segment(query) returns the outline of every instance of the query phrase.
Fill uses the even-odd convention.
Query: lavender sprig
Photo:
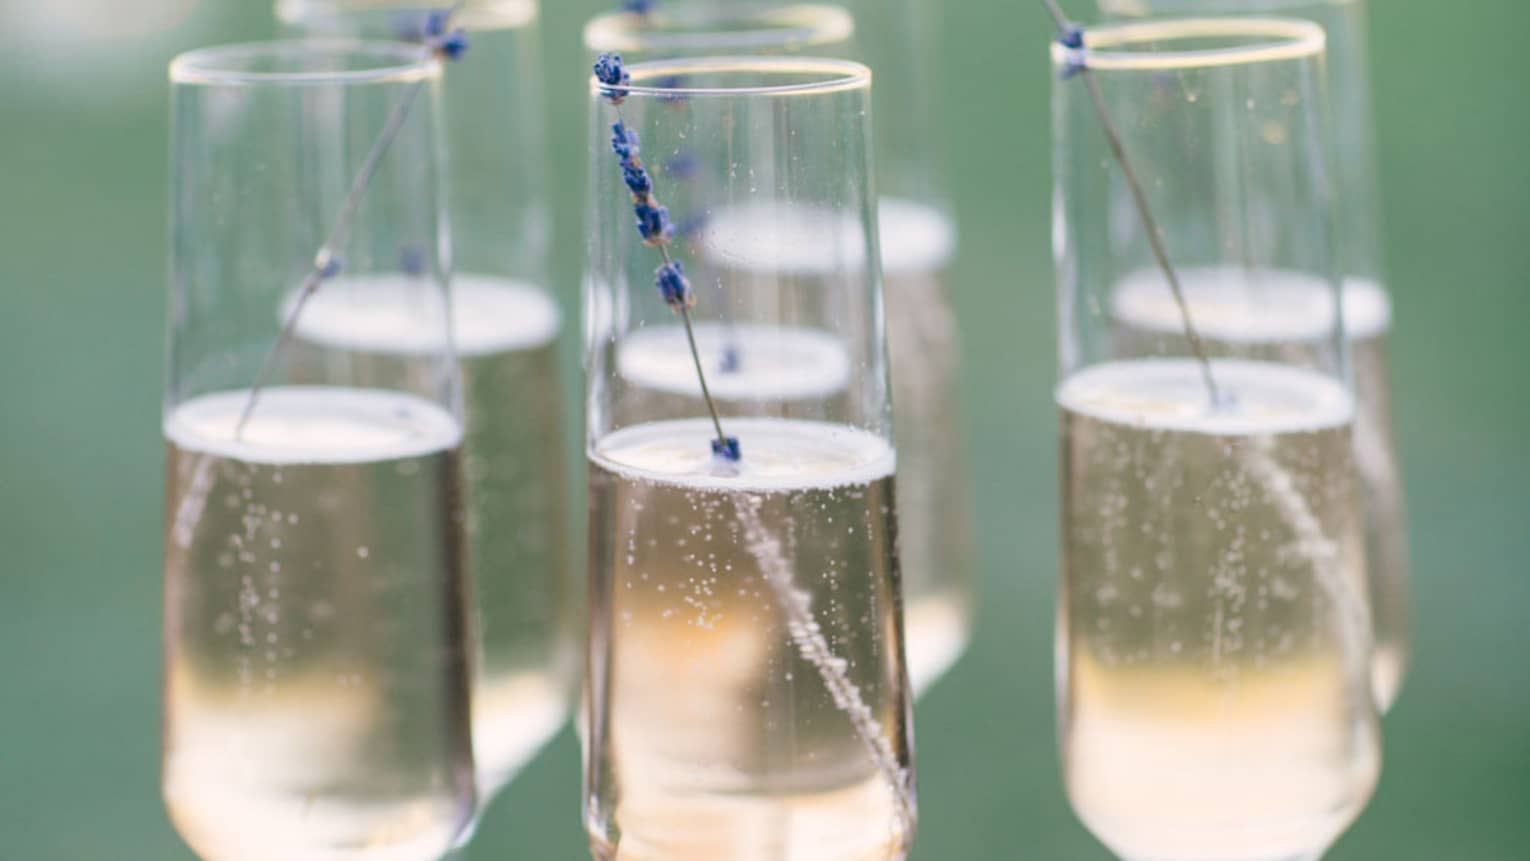
[[[676,231],[667,208],[661,205],[655,195],[652,177],[641,159],[641,141],[637,132],[627,127],[620,111],[631,78],[619,55],[607,53],[599,56],[593,67],[595,77],[602,86],[601,95],[617,108],[617,121],[612,126],[611,148],[618,160],[624,182],[631,196],[637,230],[644,243],[660,251],[662,262],[655,272],[655,285],[668,306],[681,317],[703,397],[716,434],[711,446],[714,456],[726,462],[738,462],[741,458],[739,439],[726,435],[709,388],[696,340],[690,310],[695,304],[695,294],[685,274],[683,262],[673,257],[670,246]]]
[[[413,83],[392,109],[379,135],[354,179],[332,229],[317,251],[311,268],[275,342],[263,361],[250,390],[250,395],[235,426],[234,437],[240,439],[276,364],[295,330],[298,320],[308,301],[323,283],[336,277],[343,269],[343,261],[337,250],[348,239],[362,199],[380,167],[384,156],[401,131],[411,109],[425,85],[424,79]],[[422,41],[441,60],[459,60],[468,49],[468,40],[463,28],[450,28],[451,19],[466,5],[466,0],[459,0],[451,7],[433,10],[427,15]]]
[[[658,0],[622,0],[621,8],[625,11],[641,15],[648,15],[658,4]]]
[[[1057,42],[1069,51],[1069,57],[1061,75],[1066,78],[1079,77],[1083,78],[1110,148],[1124,175],[1152,252],[1169,285],[1180,314],[1187,338],[1199,364],[1212,407],[1220,407],[1223,402],[1213,376],[1211,364],[1203,342],[1195,325],[1180,282],[1164,246],[1157,222],[1152,213],[1142,186],[1127,156],[1121,136],[1111,119],[1098,83],[1090,72],[1084,53],[1084,30],[1080,25],[1068,19],[1055,0],[1041,0],[1058,28]]]

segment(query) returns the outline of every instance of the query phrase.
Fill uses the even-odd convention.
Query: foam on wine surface
[[[913,826],[903,675],[891,541],[893,449],[884,438],[843,425],[770,419],[730,419],[726,429],[743,440],[744,460],[722,474],[710,456],[711,425],[701,419],[647,423],[610,433],[591,447],[593,610],[590,834],[595,855],[602,859],[683,861],[721,858],[801,861],[887,861],[904,856]]]
[[[328,346],[356,351],[410,355],[444,351],[441,303],[415,279],[398,275],[340,276],[327,282],[310,297],[296,323],[295,336]],[[561,327],[558,308],[542,289],[522,282],[469,273],[454,275],[450,289],[452,346],[459,355],[468,357],[539,348],[554,341]]]
[[[419,457],[458,446],[462,428],[456,419],[437,405],[420,398],[387,391],[320,386],[272,387],[262,391],[257,406],[242,433],[237,432],[238,418],[251,397],[248,390],[213,393],[186,402],[168,414],[164,426],[165,437],[179,448],[202,451],[215,457],[262,465],[338,465]]]
[[[166,542],[166,648],[164,792],[176,828],[201,857],[245,861],[277,857],[309,861],[425,861],[441,855],[470,820],[474,806],[468,701],[468,644],[461,628],[463,576],[458,549],[457,455],[463,435],[456,417],[427,400],[388,391],[321,387],[274,387],[265,389],[241,436],[234,433],[250,392],[218,392],[182,403],[165,418],[172,538]],[[198,507],[183,504],[193,492],[204,495]]]
[[[756,400],[769,401],[820,399],[841,395],[851,379],[851,360],[841,337],[809,328],[702,322],[693,328],[711,396],[724,401]],[[701,391],[683,326],[656,326],[631,332],[622,338],[617,351],[617,370],[626,384],[636,388],[700,398]]]
[[[1336,330],[1333,284],[1302,272],[1273,270],[1264,271],[1209,267],[1187,267],[1179,271],[1181,287],[1200,335],[1206,339],[1236,343],[1308,342],[1329,337]],[[1109,304],[1112,316],[1126,326],[1178,337],[1183,331],[1183,322],[1174,295],[1159,272],[1141,270],[1122,279],[1112,291]],[[1345,332],[1351,339],[1362,340],[1384,334],[1391,328],[1391,301],[1377,283],[1360,279],[1349,279],[1342,290]]]
[[[850,485],[863,485],[890,477],[897,462],[892,447],[880,436],[849,426],[822,422],[745,419],[729,420],[728,433],[749,439],[748,456],[725,471],[718,471],[709,447],[714,433],[710,423],[692,419],[644,423],[606,435],[591,450],[591,460],[605,470],[630,478],[719,491],[766,492],[833,488]]]
[[[568,710],[577,663],[566,545],[562,426],[555,344],[561,325],[558,307],[542,289],[528,283],[465,272],[454,277],[451,289],[452,333],[461,368],[466,431],[462,459],[466,500],[467,548],[475,594],[474,608],[480,644],[474,705],[475,748],[483,800],[507,783],[560,727]],[[298,364],[340,362],[350,374],[379,379],[402,379],[419,356],[439,349],[443,325],[418,305],[423,292],[418,281],[392,275],[339,277],[312,295],[299,319],[294,344]]]
[[[1373,672],[1378,701],[1386,708],[1395,700],[1406,667],[1409,632],[1409,568],[1406,515],[1390,406],[1391,395],[1386,346],[1392,318],[1390,298],[1374,280],[1347,278],[1343,293],[1344,326],[1350,345],[1357,408],[1354,435],[1366,516],[1366,552],[1376,640]],[[1322,360],[1321,351],[1334,328],[1332,290],[1326,281],[1289,271],[1249,272],[1235,269],[1189,268],[1182,271],[1183,286],[1196,324],[1209,351],[1214,355],[1309,363]],[[1186,352],[1178,307],[1160,274],[1141,271],[1125,278],[1112,293],[1110,307],[1115,324],[1118,355],[1151,355],[1166,352]]]
[[[1370,637],[1358,511],[1351,482],[1353,402],[1341,384],[1313,372],[1260,362],[1219,359],[1212,371],[1234,406],[1211,409],[1198,366],[1190,360],[1135,360],[1090,367],[1065,379],[1056,395],[1064,420],[1061,729],[1065,777],[1073,806],[1093,832],[1122,857],[1147,861],[1280,861],[1319,853],[1353,820],[1370,796],[1379,770],[1379,742],[1369,681]]]
[[[1233,408],[1211,409],[1203,377],[1194,361],[1177,359],[1145,359],[1108,363],[1087,368],[1068,377],[1058,389],[1057,402],[1066,411],[1108,423],[1132,426],[1147,431],[1163,431],[1225,436],[1268,435],[1346,427],[1353,420],[1353,400],[1341,382],[1307,370],[1266,363],[1235,360],[1215,360],[1213,373],[1219,389],[1226,388]]]

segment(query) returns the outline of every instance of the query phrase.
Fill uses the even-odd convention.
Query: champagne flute
[[[168,380],[164,428],[168,452],[165,556],[163,790],[173,823],[197,854],[210,861],[257,859],[428,861],[448,850],[471,819],[475,802],[468,691],[469,664],[457,462],[463,439],[458,378],[447,326],[435,102],[441,64],[427,51],[401,43],[274,43],[206,49],[173,61],[172,234]],[[409,306],[418,321],[415,351],[382,373],[343,344],[321,353],[292,350],[290,336],[311,298],[362,290],[344,277],[387,281],[367,295]],[[407,277],[395,271],[399,248],[418,248],[419,264]]]
[[[602,861],[753,859],[776,861],[884,861],[905,858],[915,825],[911,732],[894,527],[892,417],[886,366],[874,190],[869,169],[870,71],[857,63],[799,58],[682,59],[630,67],[606,54],[596,66],[587,306],[614,309],[607,326],[590,329],[587,413],[591,511],[591,621],[586,724],[586,823],[594,856]],[[765,212],[748,252],[761,266],[715,267],[718,252],[735,247],[711,225],[717,212]],[[805,231],[817,232],[835,252],[833,275],[762,264],[788,259]],[[664,399],[661,414],[644,374],[662,360],[688,370],[687,399]],[[730,352],[741,343],[760,353],[821,364],[817,377],[791,371],[791,363],[751,365],[748,352],[730,380]]]
[[[1357,409],[1355,425],[1356,455],[1365,505],[1368,576],[1376,641],[1373,659],[1373,678],[1378,703],[1384,712],[1395,702],[1406,673],[1409,647],[1409,558],[1403,489],[1393,428],[1388,350],[1393,310],[1380,253],[1380,215],[1364,0],[1100,0],[1100,9],[1109,16],[1134,19],[1153,14],[1277,14],[1311,19],[1324,27],[1327,38],[1327,74],[1330,87],[1342,231],[1345,328],[1350,341]],[[1211,342],[1279,341],[1282,335],[1271,335],[1263,308],[1237,310],[1234,322],[1206,335]],[[1155,329],[1153,319],[1122,319],[1123,329]]]
[[[1175,20],[1064,31],[1054,48],[1055,214],[1060,320],[1062,475],[1062,568],[1057,640],[1060,738],[1064,774],[1072,806],[1092,832],[1119,856],[1132,861],[1307,861],[1318,858],[1359,813],[1372,793],[1380,767],[1379,729],[1370,685],[1371,635],[1352,433],[1356,408],[1346,373],[1323,72],[1323,31],[1309,21],[1252,18]],[[1310,299],[1322,333],[1293,326],[1279,350],[1211,348],[1223,307],[1260,307],[1276,315],[1293,311],[1292,290]],[[1175,327],[1155,337],[1121,337],[1119,308],[1140,292],[1168,305]]]

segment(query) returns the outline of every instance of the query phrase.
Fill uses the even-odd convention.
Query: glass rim
[[[275,0],[275,14],[278,21],[291,25],[300,25],[318,15],[334,17],[372,13],[426,13],[451,7],[449,0],[436,0],[440,7],[432,7],[429,0]],[[524,26],[538,19],[540,6],[536,0],[469,0],[454,17],[454,21],[469,31],[482,28]]]
[[[1246,14],[1248,10],[1247,0],[1099,0],[1100,11],[1106,14],[1125,16],[1138,19],[1156,16],[1184,16],[1188,14],[1200,14],[1233,15]],[[1317,6],[1343,7],[1356,5],[1361,0],[1265,0],[1260,5],[1260,11],[1265,14],[1282,14],[1298,8]]]
[[[423,46],[411,43],[346,39],[296,39],[239,43],[191,50],[175,57],[168,67],[172,84],[237,86],[343,84],[396,84],[430,80],[440,76],[440,60]],[[361,68],[318,71],[293,70],[255,71],[248,68],[251,61],[265,59],[289,60],[306,56],[317,58],[359,58],[372,61]]]
[[[816,3],[796,3],[780,6],[760,4],[709,5],[689,3],[682,5],[664,5],[646,15],[623,11],[603,13],[588,20],[583,30],[583,41],[588,50],[644,52],[692,49],[758,49],[788,45],[809,47],[848,41],[855,33],[854,16],[839,6]],[[722,29],[726,25],[743,25],[738,29]]]
[[[739,72],[756,72],[764,75],[817,74],[818,78],[798,83],[695,87],[675,86],[646,86],[639,83],[617,86],[605,85],[592,75],[590,81],[592,94],[598,97],[614,92],[624,98],[633,96],[674,97],[797,95],[819,94],[869,88],[873,70],[859,62],[826,58],[777,57],[711,57],[658,60],[635,64],[625,67],[634,82],[700,73]]]
[[[1326,45],[1326,33],[1320,25],[1304,19],[1273,17],[1235,17],[1173,18],[1111,24],[1085,28],[1083,49],[1073,49],[1054,41],[1051,50],[1054,63],[1064,66],[1080,64],[1093,71],[1155,70],[1174,70],[1248,64],[1311,58],[1322,55]],[[1239,46],[1180,50],[1147,48],[1139,51],[1131,48],[1146,43],[1219,36],[1224,37],[1247,37],[1258,41]]]

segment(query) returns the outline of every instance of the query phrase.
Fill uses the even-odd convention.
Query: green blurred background
[[[166,60],[197,45],[265,37],[274,30],[266,0],[0,0],[0,541],[7,561],[0,575],[0,859],[190,859],[163,815],[157,787],[161,498],[160,403],[166,198]],[[1331,859],[1530,859],[1530,512],[1530,336],[1530,154],[1530,67],[1521,47],[1530,7],[1515,0],[1373,0],[1371,25],[1391,280],[1398,306],[1394,370],[1416,558],[1416,654],[1412,677],[1386,727],[1386,770],[1376,799]],[[975,648],[918,708],[921,811],[918,861],[1002,858],[1107,859],[1067,810],[1056,770],[1052,725],[1051,624],[1055,569],[1054,317],[1049,266],[1048,24],[1035,4],[1010,0],[951,0],[942,5],[940,125],[951,143],[963,246],[954,292],[965,331],[966,403],[978,485],[984,597]],[[601,0],[548,0],[544,20],[558,241],[557,290],[572,310],[583,244],[578,233],[587,65],[577,32],[586,16],[615,4]],[[566,731],[492,807],[470,858],[569,861],[588,857],[578,819],[578,745]],[[577,386],[570,344],[567,386]]]

